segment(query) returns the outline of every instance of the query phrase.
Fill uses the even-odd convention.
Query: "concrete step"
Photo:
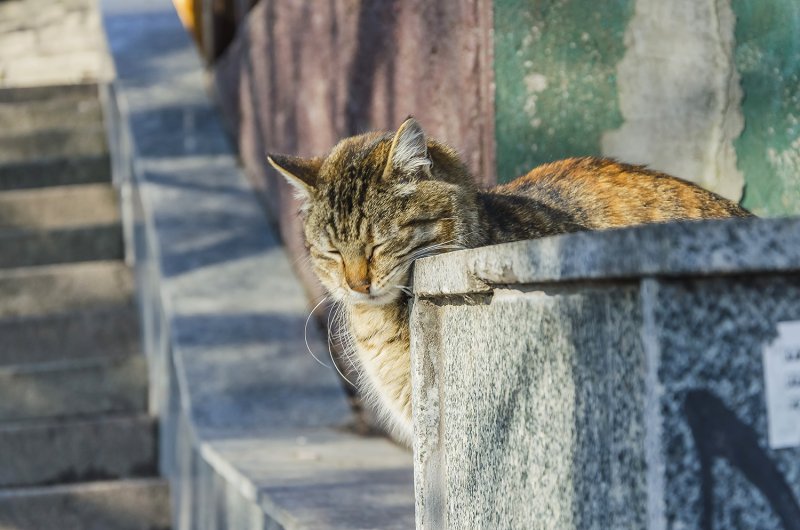
[[[45,104],[49,101],[63,100],[70,101],[92,100],[98,98],[98,87],[96,83],[79,83],[75,84],[20,87],[6,87],[0,88],[0,104]]]
[[[157,472],[157,441],[155,421],[148,415],[132,416],[106,416],[87,419],[76,419],[34,422],[21,422],[0,425],[0,488],[39,486],[91,481],[154,476]]]
[[[27,364],[88,359],[95,358],[99,355],[108,358],[139,354],[140,348],[138,315],[132,299],[126,305],[112,306],[107,305],[97,310],[87,309],[62,313],[25,316],[10,316],[0,319],[0,367]]]
[[[111,178],[110,159],[108,154],[89,156],[76,156],[58,157],[47,159],[0,163],[0,192],[7,190],[93,183],[110,182]]]
[[[158,479],[131,479],[122,481],[85,483],[37,488],[26,488],[0,491],[0,529],[13,530],[168,530],[171,524],[169,490],[166,481]]]
[[[115,191],[110,184],[86,184],[82,185],[8,191],[0,193],[0,267],[5,268],[91,260],[118,259],[123,256],[121,222]]]
[[[0,133],[6,136],[55,128],[97,126],[102,125],[103,119],[100,102],[96,94],[89,96],[81,95],[77,97],[61,97],[42,101],[4,102],[0,101]]]
[[[99,311],[114,309],[129,305],[133,295],[133,280],[131,272],[121,261],[103,261],[56,265],[22,269],[12,269],[0,271],[0,319],[50,315],[57,314],[76,314],[84,310]]]
[[[0,161],[5,163],[73,156],[97,156],[107,153],[106,134],[101,122],[80,127],[72,126],[68,120],[75,118],[68,115],[63,118],[64,123],[57,127],[27,131],[14,129],[9,131],[0,132]]]
[[[41,363],[31,363],[0,367],[0,425],[5,422],[111,414],[134,414],[147,412],[148,374],[146,359],[143,353],[125,356],[112,356]]]

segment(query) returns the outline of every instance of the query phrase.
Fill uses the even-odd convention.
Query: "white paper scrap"
[[[776,449],[800,446],[800,320],[790,322],[781,322],[777,324],[778,336],[773,342],[763,348],[763,359],[767,406],[769,438],[770,447]]]

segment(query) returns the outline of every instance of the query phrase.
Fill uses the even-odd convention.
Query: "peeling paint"
[[[620,128],[604,133],[602,140],[602,153],[629,162],[641,163],[695,182],[732,200],[741,200],[744,177],[737,167],[737,155],[733,144],[742,131],[744,123],[740,107],[742,93],[733,56],[735,19],[728,0],[678,0],[666,3],[658,0],[635,0],[635,11],[625,35],[626,53],[616,69],[620,107],[625,122]]]
[[[742,78],[741,82],[745,95],[742,105],[746,128],[736,143],[740,169],[745,174],[746,186],[744,205],[758,215],[769,216],[800,214],[800,4],[795,0],[731,0],[737,17],[735,61]]]
[[[608,0],[600,10],[592,0],[494,0],[496,98],[495,103],[498,181],[506,182],[545,162],[572,156],[600,154],[600,139],[603,132],[618,126],[622,123],[617,101],[616,86],[616,66],[625,51],[623,39],[633,0]]]

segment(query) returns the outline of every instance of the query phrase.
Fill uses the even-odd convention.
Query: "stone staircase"
[[[0,530],[94,529],[101,530],[137,530],[169,528],[170,522],[167,484],[157,477],[157,437],[155,420],[148,414],[147,362],[141,351],[131,272],[123,262],[122,226],[115,193],[110,181],[110,167],[96,85],[79,85],[0,89]]]

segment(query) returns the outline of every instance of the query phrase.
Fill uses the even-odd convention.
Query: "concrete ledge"
[[[492,285],[634,278],[645,276],[715,275],[784,270],[800,270],[800,218],[686,222],[646,226],[627,229],[578,233],[532,241],[524,241],[450,253],[420,260],[415,263],[414,290],[418,296],[432,296],[490,291]]]
[[[651,226],[615,231],[577,234],[457,252],[419,261],[415,266],[415,296],[411,319],[417,528],[753,528],[777,530],[795,526],[800,519],[800,310],[800,218],[736,220]]]
[[[204,74],[194,48],[167,0],[153,0],[136,7],[112,1],[103,3],[104,20],[117,78],[105,95],[116,181],[121,187],[127,241],[135,263],[146,350],[150,362],[153,405],[160,418],[161,469],[171,482],[175,528],[234,529],[298,528],[410,528],[413,524],[413,492],[410,454],[382,438],[363,438],[347,433],[345,426],[353,419],[335,372],[318,365],[307,352],[304,331],[309,306],[283,249],[231,151],[213,107],[204,91]],[[327,352],[323,339],[309,328],[308,345],[317,352]]]

